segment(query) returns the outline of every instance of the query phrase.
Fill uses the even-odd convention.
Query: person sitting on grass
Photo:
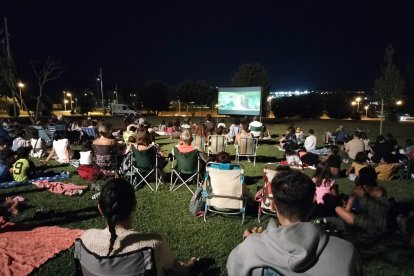
[[[319,156],[316,154],[311,152],[307,152],[306,148],[305,147],[301,147],[298,151],[298,154],[303,165],[308,166],[315,166],[319,164],[320,162]]]
[[[22,183],[26,183],[29,178],[34,178],[35,174],[35,167],[34,163],[30,160],[29,159],[30,147],[20,147],[17,151],[16,153],[17,157],[17,161],[13,164],[12,171],[14,181]]]
[[[73,154],[70,148],[69,140],[67,138],[63,137],[61,133],[57,132],[56,131],[53,135],[53,146],[51,151],[49,155],[46,159],[47,163],[52,157],[56,156],[56,161],[60,163],[65,164],[69,163],[71,158]]]
[[[359,175],[355,180],[355,185],[351,192],[350,197],[345,207],[338,206],[334,209],[338,215],[350,229],[367,236],[374,237],[380,236],[388,232],[389,200],[388,202],[387,193],[385,189],[377,185],[377,175],[374,169],[370,167],[366,167],[359,170]]]
[[[399,163],[395,163],[394,161],[394,157],[391,155],[386,155],[381,158],[380,163],[376,168],[375,166],[375,172],[376,170],[378,180],[384,181],[388,181],[393,179],[395,175],[395,173],[398,169],[399,167]]]
[[[30,155],[32,157],[39,158],[44,156],[46,145],[44,139],[39,137],[39,132],[37,129],[33,128],[31,128],[30,131],[30,133],[32,137],[29,142],[32,148]]]
[[[338,185],[335,183],[335,179],[332,179],[332,177],[329,165],[326,163],[320,163],[316,168],[316,170],[312,178],[312,180],[315,184],[316,188],[316,200],[317,204],[323,204],[324,202],[324,196],[327,194],[337,195],[337,189]]]
[[[92,165],[93,158],[92,145],[92,141],[88,140],[87,140],[83,143],[82,148],[82,149],[79,153],[80,158],[79,159],[79,164],[82,165]]]
[[[282,150],[286,150],[286,148],[296,149],[297,147],[297,141],[295,133],[295,130],[293,126],[289,126],[286,132],[286,134],[282,135],[282,137],[279,141],[280,147]]]
[[[358,176],[359,174],[360,169],[365,168],[363,167],[368,167],[367,161],[367,157],[365,153],[366,152],[361,151],[356,154],[354,162],[351,165],[346,172],[347,177],[348,176],[351,174]]]
[[[347,241],[333,236],[329,236],[316,225],[308,220],[313,205],[315,190],[315,185],[309,177],[302,173],[294,170],[280,171],[273,179],[271,185],[274,199],[272,203],[281,226],[277,226],[275,220],[271,219],[266,230],[260,233],[258,227],[250,231],[246,230],[243,235],[245,240],[231,251],[226,264],[228,275],[264,275],[263,267],[270,267],[277,270],[279,275],[362,275],[362,269],[357,252],[353,245]]]
[[[15,137],[12,144],[12,150],[16,152],[20,147],[24,147],[28,146],[28,141],[24,139],[24,137],[25,133],[23,129],[19,129],[16,133]]]
[[[322,162],[326,162],[329,165],[331,172],[333,178],[337,178],[341,177],[341,172],[340,168],[341,166],[342,160],[339,154],[339,148],[336,146],[331,146],[329,152],[328,156],[322,158]]]
[[[119,178],[115,178],[108,181],[102,188],[99,199],[98,209],[105,221],[106,225],[106,229],[89,229],[84,232],[80,239],[86,248],[93,253],[99,256],[108,256],[121,255],[147,247],[152,248],[154,253],[155,265],[157,271],[157,275],[163,275],[172,272],[176,275],[184,275],[189,273],[195,262],[194,257],[185,263],[177,261],[174,257],[168,242],[165,238],[157,234],[142,233],[132,230],[132,221],[134,217],[134,212],[137,204],[134,190],[130,183],[123,179]],[[119,270],[119,275],[123,272]]]

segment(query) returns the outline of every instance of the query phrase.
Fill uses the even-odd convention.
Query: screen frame
[[[255,89],[260,90],[260,107],[258,113],[259,114],[235,113],[231,113],[225,112],[224,114],[222,111],[221,113],[219,108],[217,108],[217,114],[220,115],[226,115],[233,116],[231,115],[238,116],[261,116],[262,112],[262,105],[263,91],[263,87],[261,86],[220,86],[219,88],[218,86],[217,99],[219,99],[219,94],[221,89],[251,89],[251,90]],[[233,91],[236,92],[243,93],[243,91]],[[234,92],[232,91],[227,91],[230,92]],[[250,91],[246,91],[244,92],[248,92]]]

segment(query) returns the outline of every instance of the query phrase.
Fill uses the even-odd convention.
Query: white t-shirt
[[[33,138],[31,138],[30,143],[30,144],[32,147],[32,149],[39,149],[39,150],[44,148],[44,140],[41,138],[37,139],[37,140]]]
[[[249,129],[251,134],[255,137],[260,137],[263,125],[261,122],[257,121],[252,121],[249,125]]]
[[[305,147],[307,151],[314,150],[316,147],[317,139],[315,135],[310,135],[305,139],[304,146]]]
[[[18,137],[14,139],[12,145],[12,150],[15,151],[19,148],[22,147],[26,147],[28,145],[28,141],[27,141],[24,139],[20,137]]]
[[[80,158],[79,161],[80,165],[91,165],[92,163],[92,151],[80,151],[79,154],[80,154]]]
[[[57,161],[61,163],[69,163],[69,158],[70,160],[68,146],[69,148],[69,143],[68,139],[64,138],[62,139],[53,141],[53,147],[55,151],[57,157]]]

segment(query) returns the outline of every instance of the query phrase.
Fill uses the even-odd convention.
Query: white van
[[[114,116],[118,116],[129,115],[131,114],[135,116],[139,114],[129,106],[124,104],[120,104],[112,103],[111,106],[112,114]]]

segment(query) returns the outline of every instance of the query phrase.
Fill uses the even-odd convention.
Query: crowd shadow
[[[36,193],[44,191],[45,190],[39,189],[36,186],[35,188],[25,189],[27,190],[13,191],[1,194],[3,198],[16,196],[19,195],[19,196],[25,194]]]
[[[52,226],[63,225],[75,222],[78,222],[95,218],[100,216],[96,206],[90,206],[81,209],[58,212],[51,210],[47,211],[39,210],[35,212],[34,216],[29,218],[23,219],[19,221],[19,225],[15,225],[17,230],[20,226],[24,230],[32,229],[37,227],[46,226]]]

